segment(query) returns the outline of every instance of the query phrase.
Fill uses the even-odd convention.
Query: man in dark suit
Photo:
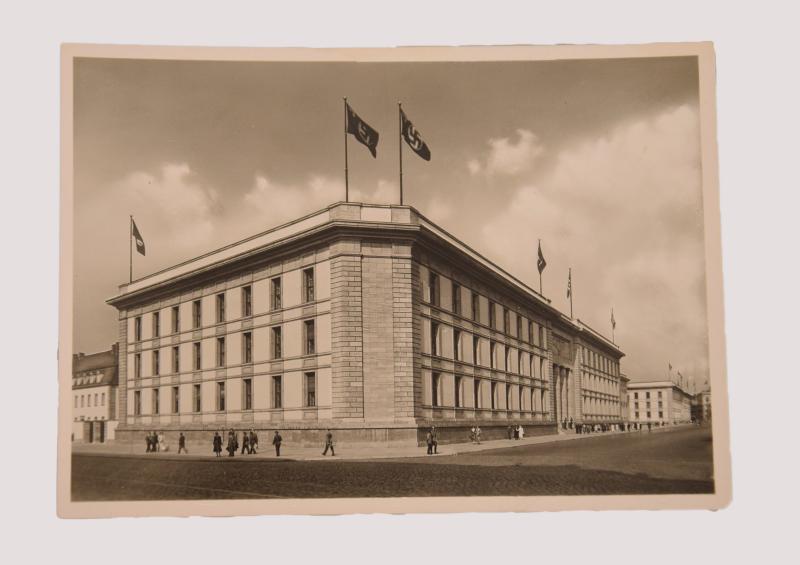
[[[335,456],[334,447],[333,437],[332,433],[329,428],[326,432],[325,441],[325,445],[324,450],[322,454],[324,456],[326,455],[329,448],[330,448],[332,456]]]
[[[273,440],[272,442],[275,447],[276,455],[276,456],[280,457],[280,451],[282,440],[280,433],[276,430],[274,434]]]

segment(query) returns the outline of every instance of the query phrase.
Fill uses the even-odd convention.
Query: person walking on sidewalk
[[[152,437],[150,433],[146,433],[146,453],[150,453],[152,450]]]
[[[429,430],[426,435],[427,455],[429,455],[433,454],[433,441],[431,431]]]
[[[277,458],[278,457],[280,456],[280,450],[282,442],[282,438],[279,432],[276,429],[272,442],[275,448]]]
[[[241,454],[249,454],[250,450],[249,443],[249,435],[247,431],[243,431],[242,441],[242,445]]]
[[[432,426],[431,429],[431,436],[433,448],[433,454],[438,454],[438,432],[434,426]]]
[[[518,425],[518,439],[524,439],[524,429],[521,425]]]
[[[186,439],[183,433],[184,432],[180,432],[178,440],[178,454],[180,454],[182,450],[187,454],[188,454],[188,450],[186,448]]]
[[[258,437],[254,429],[250,429],[249,438],[250,454],[256,454],[256,449],[258,445]]]
[[[222,445],[222,438],[219,434],[219,432],[215,432],[213,439],[213,451],[217,457],[221,457]]]
[[[335,456],[334,445],[333,435],[329,428],[326,430],[324,451],[322,453],[323,456],[326,456],[328,449],[330,448],[332,456]]]
[[[476,436],[477,444],[480,444],[481,442],[481,430],[479,426],[476,426]]]

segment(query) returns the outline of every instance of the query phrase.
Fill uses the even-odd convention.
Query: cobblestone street
[[[590,437],[580,440],[496,449],[466,454],[367,461],[266,459],[227,458],[198,460],[150,459],[146,457],[101,457],[85,454],[73,454],[72,489],[74,501],[186,499],[440,496],[647,494],[713,493],[713,475],[710,430],[706,428],[684,428],[662,433],[643,433]]]

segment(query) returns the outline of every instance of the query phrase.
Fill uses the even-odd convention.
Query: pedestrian
[[[182,450],[187,454],[188,454],[188,450],[186,448],[186,439],[183,433],[184,432],[180,432],[178,440],[178,454],[180,454]]]
[[[514,426],[513,429],[513,439],[515,440],[519,440],[519,430],[518,426]]]
[[[648,432],[651,432],[652,430],[652,422],[648,422]]]
[[[228,440],[226,449],[229,453],[229,457],[235,457],[236,446],[237,440],[234,432],[231,428],[228,433]]]
[[[250,453],[255,455],[258,442],[258,437],[253,428],[250,431],[249,437]]]
[[[147,433],[145,438],[146,442],[146,453],[150,453],[152,451],[151,446],[152,448],[151,434]]]
[[[241,454],[249,454],[250,449],[249,444],[249,436],[248,432],[244,431],[242,435],[242,445]]]
[[[160,451],[160,442],[163,436],[162,437],[160,433],[153,432],[155,451],[158,452]]]
[[[335,456],[333,436],[332,432],[328,429],[326,430],[324,450],[321,455],[325,456],[326,455],[329,448],[330,448],[332,456]]]
[[[569,420],[568,425],[569,429],[573,429],[574,427],[574,422],[572,417],[570,417]]]
[[[438,454],[438,432],[434,426],[432,426],[431,429],[431,434],[433,445],[433,452],[434,454]]]
[[[524,439],[524,429],[521,425],[518,425],[518,438],[520,439]]]
[[[476,436],[477,444],[480,444],[481,442],[481,434],[482,432],[479,426],[477,426],[476,429]]]
[[[275,447],[276,455],[276,456],[280,457],[280,450],[282,442],[282,438],[279,432],[276,430],[274,434],[273,440],[272,442]]]
[[[219,432],[215,432],[213,439],[213,451],[217,457],[221,457],[222,445],[222,438],[219,434]]]
[[[475,443],[476,441],[476,437],[475,428],[474,426],[470,429],[470,433],[469,435],[471,443]]]
[[[427,450],[426,454],[429,455],[433,454],[433,444],[432,435],[430,431],[430,429],[426,434],[426,438],[425,438],[427,449]]]

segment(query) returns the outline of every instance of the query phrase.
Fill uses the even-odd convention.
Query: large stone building
[[[671,424],[686,423],[691,421],[692,394],[674,382],[668,381],[656,381],[652,382],[630,382],[627,386],[628,392],[629,416],[630,422],[649,423],[667,423]]]
[[[692,418],[696,421],[702,423],[708,423],[711,419],[711,394],[710,390],[705,390],[695,394],[692,401]]]
[[[192,442],[206,442],[217,429],[280,430],[286,442],[318,442],[329,426],[339,442],[418,443],[430,425],[436,424],[442,442],[467,440],[469,427],[479,424],[486,438],[504,436],[508,424],[523,423],[527,435],[557,432],[557,421],[617,422],[623,420],[624,379],[620,373],[621,350],[598,332],[556,310],[548,300],[409,207],[339,203],[308,216],[121,286],[118,295],[107,301],[119,310],[121,423],[116,436],[140,442],[145,430],[160,430],[170,438],[182,430]]]
[[[114,439],[117,423],[118,360],[119,356],[118,344],[114,343],[110,350],[92,354],[77,353],[73,355],[72,374],[73,407],[72,440],[87,443],[100,443]]]

